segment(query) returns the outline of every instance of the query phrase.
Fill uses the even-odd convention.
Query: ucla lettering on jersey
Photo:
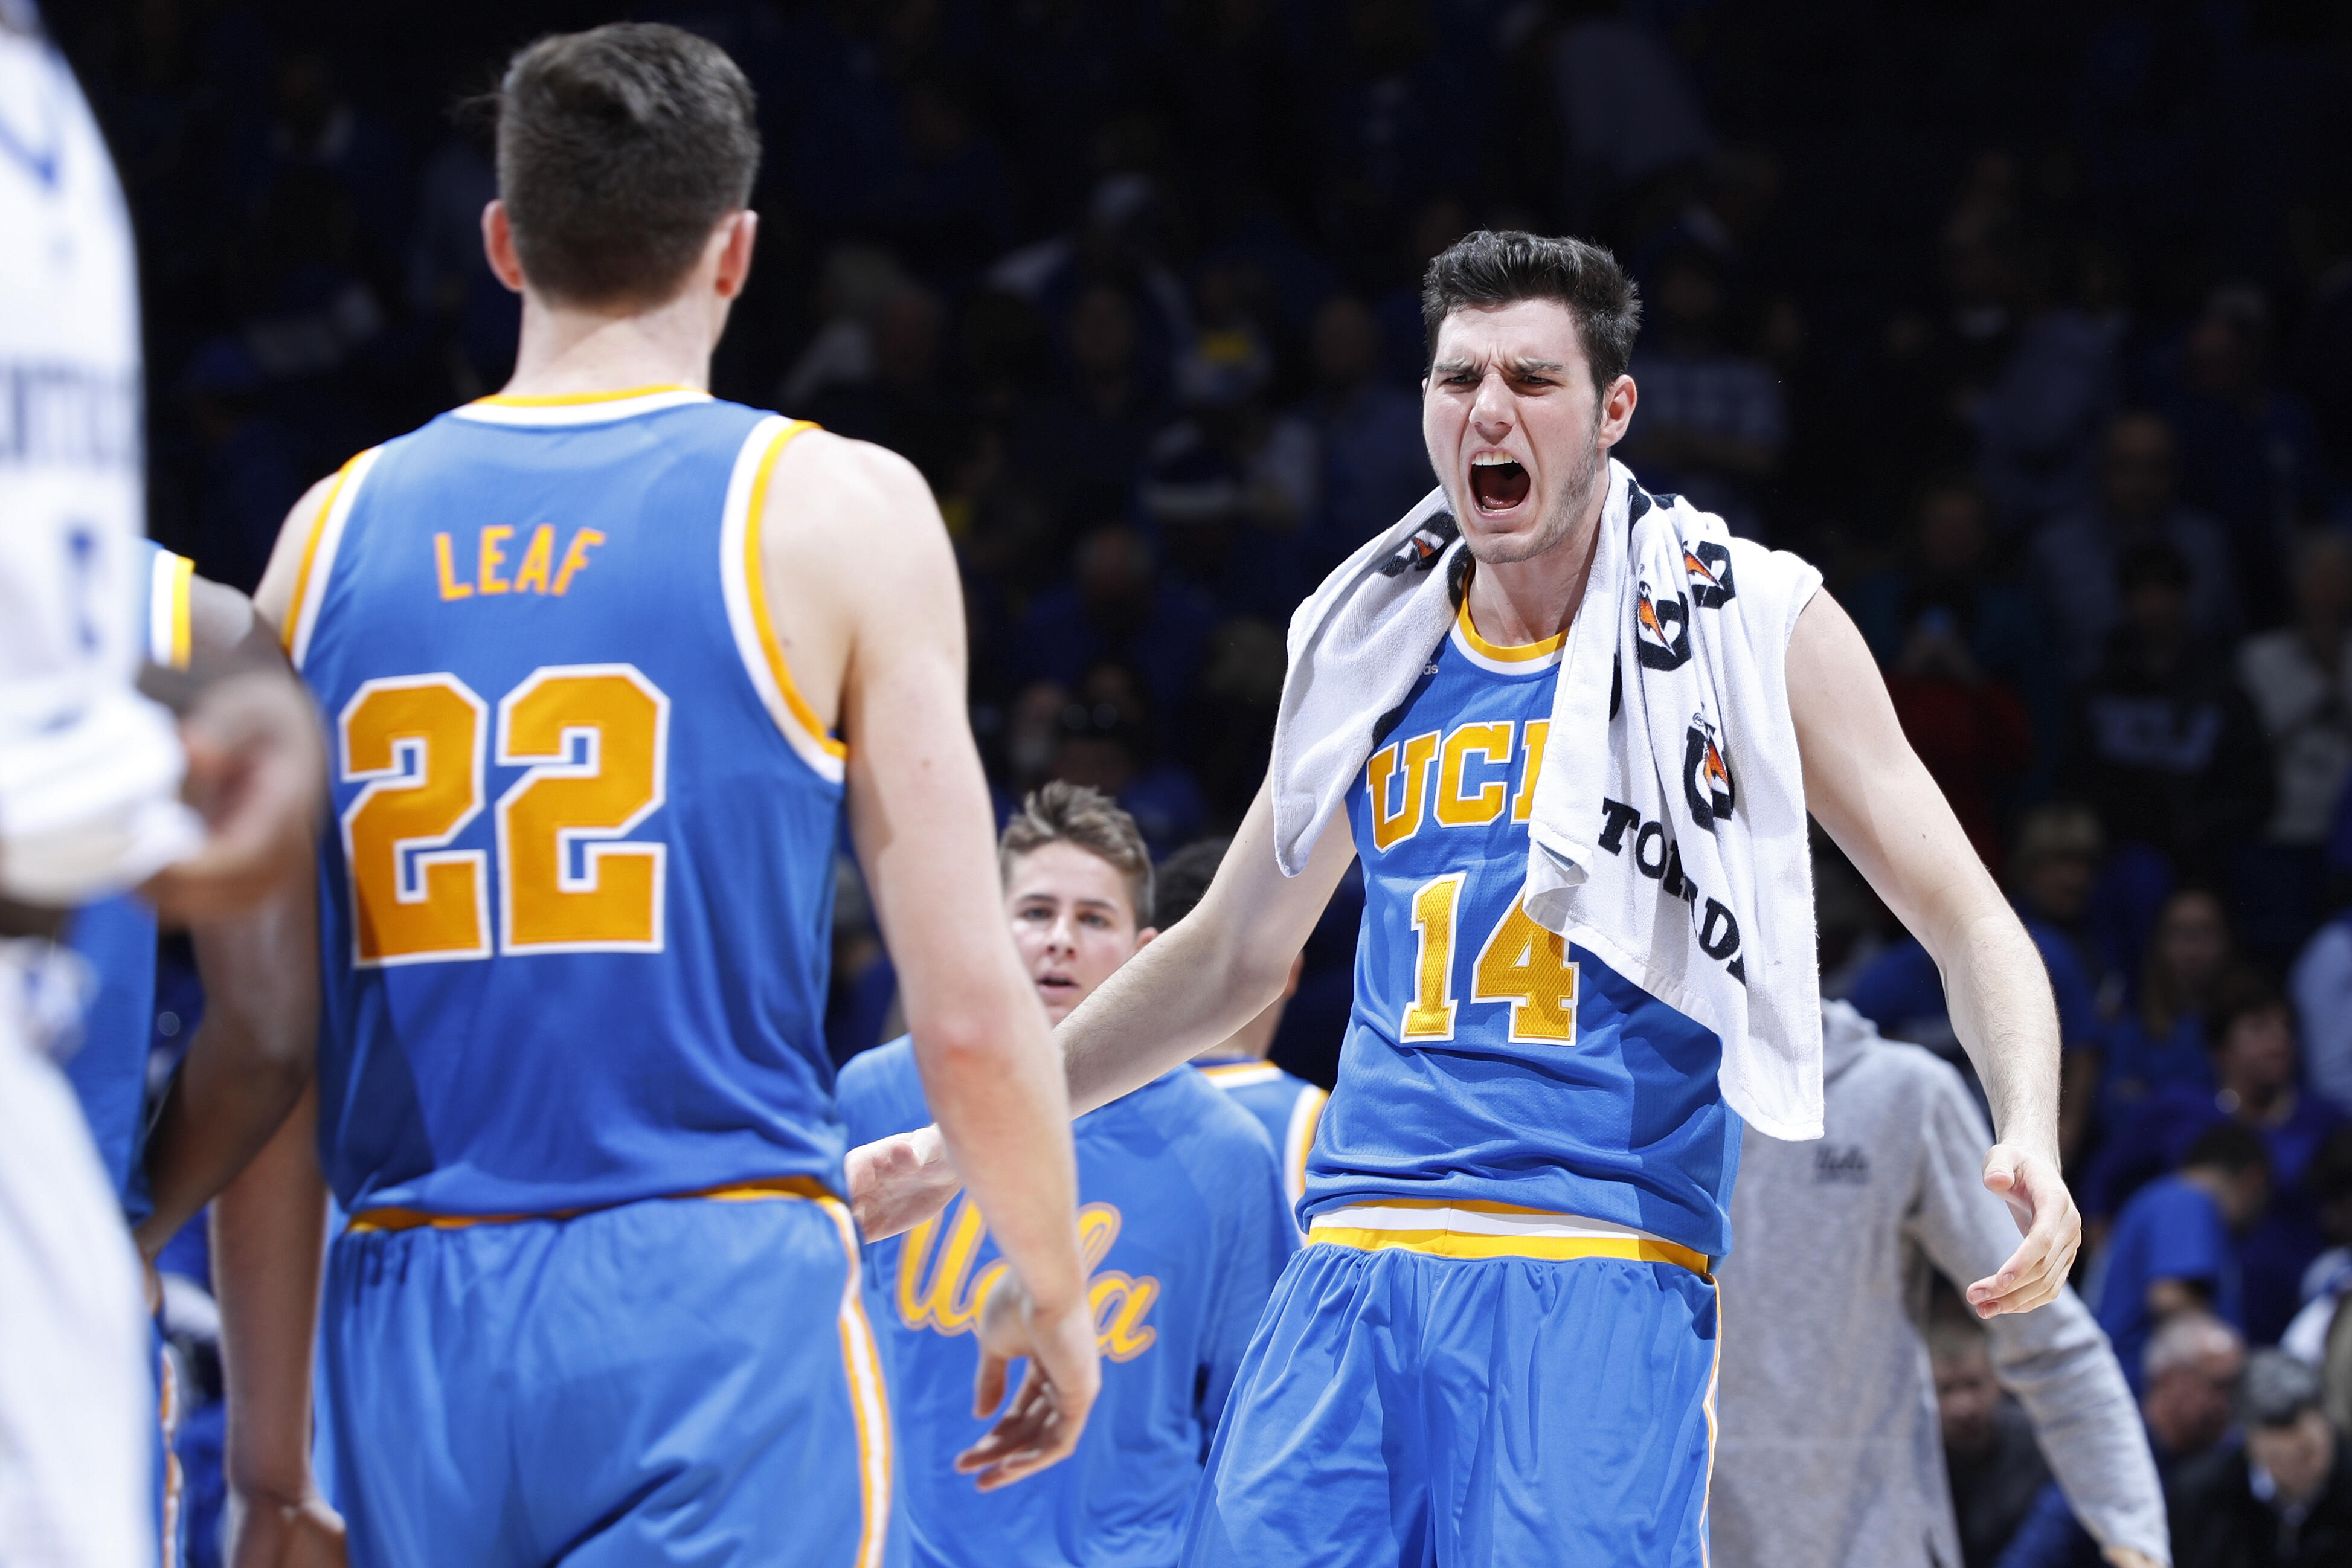
[[[838,1191],[843,1144],[822,1032],[844,755],[794,689],[761,590],[760,522],[777,458],[803,426],[682,387],[600,396],[482,400],[351,461],[319,513],[289,605],[287,645],[330,723],[334,815],[320,875],[325,1024],[320,1071],[329,1177],[346,1207],[467,1215],[542,1214],[775,1178],[814,1178]]]
[[[1076,1454],[1051,1470],[1003,1490],[982,1495],[951,1462],[989,1426],[970,1411],[980,1311],[1005,1265],[968,1194],[920,1226],[866,1248],[866,1295],[887,1366],[913,1558],[921,1568],[992,1568],[1013,1562],[1036,1568],[1158,1568],[1174,1561],[1205,1452],[1260,1315],[1296,1244],[1271,1146],[1251,1119],[1191,1068],[1181,1068],[1074,1123],[1081,1246],[1103,1371],[1103,1387]],[[852,1139],[861,1143],[929,1122],[910,1040],[902,1039],[856,1057],[842,1070],[841,1106]]]
[[[1351,1017],[1336,1085],[1308,1157],[1303,1213],[1311,1220],[1358,1205],[1414,1201],[1495,1205],[1601,1220],[1711,1256],[1728,1251],[1727,1202],[1736,1169],[1740,1126],[1717,1092],[1720,1044],[1715,1034],[1531,920],[1522,906],[1532,807],[1565,636],[1524,647],[1499,647],[1479,639],[1465,608],[1350,790],[1347,807],[1367,887]]]

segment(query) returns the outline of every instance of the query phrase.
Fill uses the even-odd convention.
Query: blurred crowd
[[[1234,823],[1264,772],[1288,610],[1321,574],[1433,484],[1419,435],[1420,268],[1471,226],[1570,231],[1611,244],[1644,290],[1634,434],[1620,454],[1643,479],[1818,562],[1878,653],[1906,728],[2049,961],[2066,1044],[2065,1154],[2094,1232],[2094,1302],[2143,1202],[2206,1202],[2227,1239],[2179,1303],[2263,1347],[2352,1282],[2352,17],[2324,0],[1958,6],[1631,0],[687,0],[625,8],[711,35],[751,76],[766,135],[758,268],[720,355],[716,391],[898,448],[929,478],[963,563],[972,656],[971,717],[1003,802],[1055,777],[1112,792],[1162,853]],[[156,536],[215,578],[250,588],[288,507],[351,453],[499,386],[512,362],[518,309],[481,260],[478,216],[496,186],[478,96],[518,42],[614,14],[586,3],[296,5],[271,0],[92,0],[51,16],[111,137],[142,243]],[[1958,1054],[1934,968],[1826,843],[1819,853],[1824,982],[1893,1034]],[[1356,910],[1344,891],[1318,932],[1276,1057],[1328,1082],[1347,1010]],[[844,881],[830,1034],[841,1058],[888,1036],[895,981],[854,881]],[[2352,1339],[2305,1327],[2305,1359],[2352,1380]],[[2196,1164],[2234,1126],[2258,1154]]]

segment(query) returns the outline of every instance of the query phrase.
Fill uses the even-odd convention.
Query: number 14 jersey
[[[1501,648],[1479,639],[1465,607],[1351,788],[1347,808],[1366,884],[1351,1017],[1336,1081],[1309,1158],[1302,1216],[1400,1201],[1492,1205],[1629,1226],[1708,1256],[1725,1255],[1741,1124],[1719,1096],[1717,1036],[1530,919],[1522,908],[1530,815],[1564,639]]]
[[[289,650],[318,700],[330,732],[333,815],[321,852],[321,1139],[328,1176],[344,1207],[465,1215],[542,1215],[780,1178],[814,1178],[839,1192],[843,1142],[822,1031],[844,753],[795,692],[761,590],[760,520],[777,457],[804,426],[681,387],[580,398],[484,399],[353,459],[340,475],[308,542],[286,624]]]

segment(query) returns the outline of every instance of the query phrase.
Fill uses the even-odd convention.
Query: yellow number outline
[[[479,814],[484,798],[486,704],[464,681],[450,673],[374,679],[361,684],[337,718],[341,781],[364,785],[339,817],[352,920],[352,959],[355,968],[394,967],[412,963],[488,959],[491,954],[486,851],[446,848]],[[470,870],[473,942],[368,952],[368,933],[376,929],[368,913],[371,877],[354,837],[372,807],[387,797],[425,791],[445,782],[447,759],[436,756],[431,736],[420,732],[385,736],[389,763],[382,768],[352,767],[354,725],[387,693],[437,690],[457,698],[472,714],[465,746],[468,784],[465,806],[445,830],[391,839],[391,891],[396,907],[416,908],[432,902],[435,867],[457,866]]]

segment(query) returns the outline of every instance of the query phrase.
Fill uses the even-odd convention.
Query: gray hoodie
[[[1712,1561],[1720,1568],[1953,1568],[1961,1561],[1943,1459],[1934,1383],[1922,1331],[1932,1268],[1960,1286],[1992,1274],[2021,1239],[2004,1202],[1982,1187],[1981,1164],[1991,1137],[1958,1072],[1921,1047],[1882,1040],[1871,1025],[1842,1002],[1824,1005],[1826,1137],[1797,1144],[1747,1132],[1732,1208],[1736,1251],[1721,1266],[1720,1434],[1710,1500]],[[2142,1426],[2111,1349],[2089,1311],[2070,1289],[2045,1308],[1986,1323],[1995,1373],[2028,1411],[2042,1451],[2076,1514],[2101,1544],[2133,1547],[2162,1563],[2170,1562],[2165,1507]]]

